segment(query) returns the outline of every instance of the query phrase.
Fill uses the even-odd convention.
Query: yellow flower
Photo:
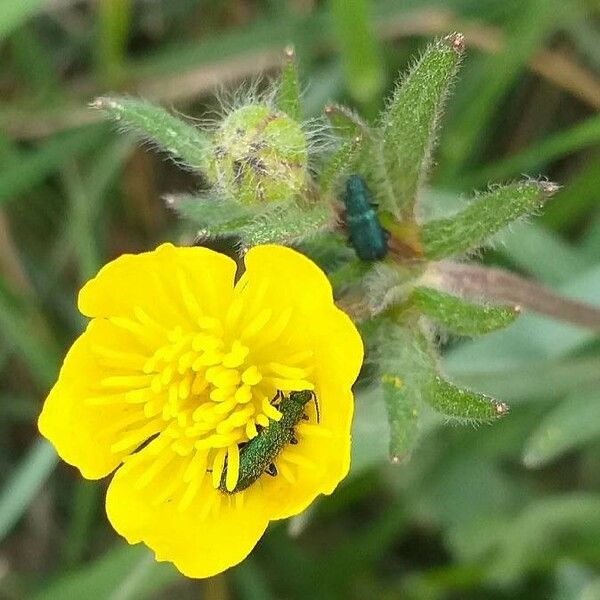
[[[84,333],[73,344],[39,418],[39,428],[65,461],[79,468],[84,478],[99,479],[117,469],[107,491],[106,510],[113,527],[131,543],[143,542],[155,551],[157,560],[168,560],[189,577],[208,577],[238,563],[251,551],[271,520],[285,518],[303,511],[319,494],[330,494],[349,469],[353,399],[351,388],[362,362],[363,346],[352,321],[333,304],[331,288],[323,272],[307,258],[289,248],[268,245],[252,248],[245,257],[246,272],[234,283],[236,263],[224,255],[199,247],[178,248],[166,243],[153,252],[123,256],[106,265],[79,293],[79,309],[92,319]],[[229,491],[237,484],[240,446],[281,416],[275,399],[278,391],[315,390],[318,406],[311,402],[304,407],[308,418],[295,426],[296,445],[287,444],[275,458],[277,476],[262,475],[244,491],[230,493],[218,490],[224,477]]]

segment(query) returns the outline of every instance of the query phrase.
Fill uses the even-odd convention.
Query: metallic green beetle
[[[370,193],[364,180],[359,175],[351,175],[346,183],[346,189],[343,198],[346,209],[346,223],[349,233],[349,240],[359,258],[365,261],[381,260],[387,253],[387,245],[386,234],[379,222],[371,201]]]
[[[219,490],[225,493],[232,494],[246,489],[256,481],[262,474],[276,475],[277,471],[273,462],[287,443],[296,444],[294,428],[305,415],[304,410],[307,403],[312,399],[317,400],[314,392],[307,390],[290,392],[289,396],[284,396],[277,408],[283,414],[279,421],[270,420],[269,426],[261,430],[258,435],[244,445],[240,450],[239,475],[238,482],[232,491],[227,490],[226,485],[227,466],[226,465],[220,480]],[[317,419],[319,417],[317,407]]]

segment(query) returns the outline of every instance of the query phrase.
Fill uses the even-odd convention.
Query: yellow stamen
[[[233,444],[228,448],[227,455],[227,464],[226,485],[226,489],[231,492],[234,490],[239,478],[239,449],[237,444]],[[214,486],[214,479],[213,484]]]

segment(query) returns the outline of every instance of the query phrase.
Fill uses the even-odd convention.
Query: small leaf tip
[[[498,401],[494,401],[493,403],[495,407],[496,412],[498,416],[502,416],[506,415],[509,411],[509,408],[507,404],[503,402]]]
[[[549,196],[553,195],[555,193],[559,190],[559,185],[553,182],[547,181],[541,181],[540,180],[539,185],[542,191]]]
[[[463,53],[465,49],[465,38],[463,34],[458,32],[455,32],[450,34],[443,38],[444,42],[448,45],[459,55]]]
[[[292,44],[288,44],[284,49],[284,53],[286,60],[290,62],[294,60],[295,60],[295,49],[293,45]]]
[[[118,102],[113,98],[105,96],[99,96],[89,103],[89,107],[102,110],[107,109],[118,109],[120,106]]]

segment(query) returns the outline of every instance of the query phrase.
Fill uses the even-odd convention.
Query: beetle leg
[[[274,463],[270,463],[268,467],[265,469],[265,473],[273,477],[277,475],[278,473],[276,466]]]

